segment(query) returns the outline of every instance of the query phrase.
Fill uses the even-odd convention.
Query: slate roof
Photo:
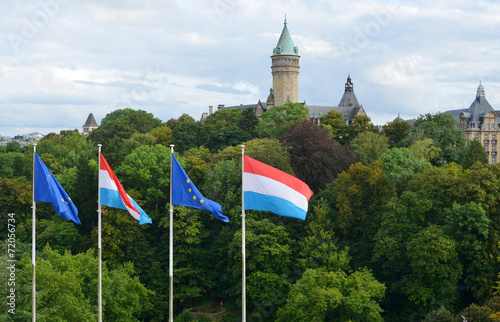
[[[361,106],[358,101],[354,92],[353,88],[353,84],[349,75],[346,82],[345,87],[345,91],[338,105],[339,106],[324,106],[306,105],[309,109],[309,118],[318,118],[324,115],[333,110],[342,113],[344,120],[352,121],[357,114]]]
[[[359,110],[361,106],[353,107],[330,106],[324,106],[306,105],[309,110],[309,118],[318,118],[324,115],[333,110],[340,112],[344,116],[344,120],[347,120],[352,121]]]
[[[456,109],[458,110],[453,110],[445,111],[445,113],[450,114],[454,116],[457,123],[460,123],[460,118],[459,118],[461,113],[463,112],[467,112],[468,109]]]
[[[468,122],[479,122],[480,120],[481,114],[484,112],[494,111],[494,110],[489,103],[485,98],[485,92],[483,87],[481,83],[478,87],[476,94],[476,98],[469,108],[468,107],[467,113],[470,113],[470,118],[469,116]]]
[[[345,85],[345,91],[342,97],[338,106],[341,107],[359,107],[360,105],[353,90],[353,84],[349,75],[347,79],[347,81]]]
[[[83,127],[87,128],[90,127],[98,127],[98,124],[97,124],[93,115],[93,113],[90,113]]]
[[[495,112],[500,117],[500,111],[495,111],[486,99],[485,94],[484,88],[480,82],[476,92],[476,97],[468,109],[461,109],[451,110],[444,112],[454,116],[457,123],[460,123],[460,114],[463,113],[467,118],[467,123],[476,123],[476,125],[480,125],[482,117],[487,112],[491,111]]]

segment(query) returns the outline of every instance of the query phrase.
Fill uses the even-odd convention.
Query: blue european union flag
[[[50,171],[35,152],[34,178],[35,176],[34,183],[35,187],[34,192],[34,200],[37,201],[52,203],[59,216],[66,219],[81,225],[81,223],[78,217],[78,211],[74,204],[66,192]]]
[[[172,153],[171,161],[172,159],[172,176],[171,180],[172,190],[172,205],[178,205],[210,211],[215,217],[224,222],[229,222],[229,219],[221,213],[222,209],[220,204],[211,200],[204,198],[192,182],[184,170],[180,165]]]

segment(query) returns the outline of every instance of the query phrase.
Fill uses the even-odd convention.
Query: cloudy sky
[[[12,0],[0,2],[0,135],[9,136],[37,131],[45,134],[66,129],[81,129],[89,113],[93,113],[98,123],[108,112],[125,107],[146,110],[165,122],[186,113],[198,120],[209,106],[248,104],[266,99],[272,83],[270,54],[278,41],[286,14],[289,30],[300,54],[299,99],[311,105],[337,105],[342,97],[347,76],[351,75],[357,97],[374,124],[382,125],[400,115],[407,120],[423,114],[469,107],[474,99],[477,87],[482,81],[487,99],[494,108],[500,110],[500,4],[495,0],[353,0],[291,0],[287,1],[263,0],[81,0]]]

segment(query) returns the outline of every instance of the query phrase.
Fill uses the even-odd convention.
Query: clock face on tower
[[[275,83],[275,88],[280,89],[283,85],[281,81],[282,80],[277,80]]]

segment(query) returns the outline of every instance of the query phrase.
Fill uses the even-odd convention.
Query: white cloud
[[[374,122],[380,124],[393,120],[399,112],[403,118],[415,118],[420,114],[467,107],[474,98],[479,81],[483,81],[488,101],[500,111],[500,96],[498,31],[500,27],[500,4],[495,1],[446,0],[438,2],[427,0],[316,1],[296,0],[285,3],[279,1],[203,0],[174,1],[92,0],[81,2],[62,0],[44,0],[44,4],[56,1],[59,7],[45,8],[38,2],[1,2],[0,26],[6,35],[0,39],[0,104],[3,116],[0,120],[0,135],[12,135],[31,129],[80,129],[89,112],[93,112],[98,121],[116,107],[130,107],[148,110],[164,121],[186,113],[198,119],[210,106],[247,104],[266,99],[271,85],[270,56],[282,30],[285,13],[293,40],[300,52],[299,100],[316,105],[334,105],[339,102],[347,75],[351,74],[358,99]],[[17,36],[18,44],[8,34]],[[43,12],[49,18],[43,21]]]

